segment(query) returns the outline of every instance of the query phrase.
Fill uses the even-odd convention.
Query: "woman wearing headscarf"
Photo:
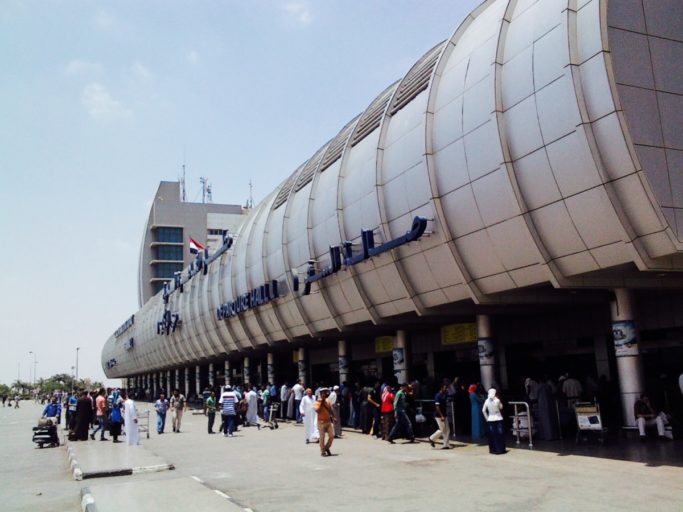
[[[505,443],[502,410],[503,405],[498,397],[495,389],[491,388],[488,392],[488,397],[483,406],[482,412],[487,422],[487,430],[489,442],[489,452],[492,454],[506,454]]]
[[[484,436],[482,417],[481,413],[484,401],[483,397],[479,393],[478,384],[471,384],[468,389],[469,397],[471,404],[471,437],[472,441],[478,441]]]
[[[119,392],[116,388],[109,397],[111,405],[111,412],[109,426],[110,433],[113,439],[113,443],[121,443],[118,438],[121,434],[121,430],[123,418],[121,407],[123,403]]]

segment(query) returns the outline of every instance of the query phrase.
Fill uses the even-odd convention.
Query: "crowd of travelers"
[[[279,387],[271,383],[261,386],[248,384],[206,389],[196,400],[207,419],[206,428],[207,434],[222,433],[226,437],[233,437],[238,428],[272,426],[278,419],[303,424],[305,443],[319,442],[322,456],[330,456],[333,439],[342,437],[342,427],[358,430],[374,438],[394,444],[399,437],[413,444],[417,436],[426,437],[433,448],[450,449],[452,435],[479,443],[487,437],[490,453],[505,454],[505,420],[503,402],[495,388],[486,390],[479,382],[469,383],[457,377],[452,380],[443,379],[437,389],[433,381],[397,383],[388,379],[375,379],[362,385],[360,381],[327,387],[321,381],[306,389],[300,379],[291,386],[286,382]],[[115,444],[124,435],[128,444],[138,444],[137,409],[133,397],[153,398],[150,390],[129,390],[114,388],[94,390],[81,390],[41,397],[41,403],[48,401],[42,415],[60,425],[63,410],[70,439],[76,441],[99,440],[108,442],[107,431]],[[558,439],[574,404],[587,400],[602,403],[606,422],[611,421],[614,389],[603,376],[598,383],[589,378],[581,381],[569,373],[563,373],[556,382],[545,374],[541,379],[532,374],[524,379],[520,399],[529,404],[536,439],[549,440]],[[163,388],[153,402],[156,415],[156,431],[160,435],[165,433],[167,414],[171,415],[172,433],[181,433],[183,416],[189,405],[185,395],[175,388],[168,397]],[[671,439],[669,425],[670,417],[654,406],[645,394],[634,405],[634,417],[642,440],[646,437],[646,427],[656,427],[660,439]],[[14,407],[18,407],[20,397],[14,397]],[[220,424],[215,428],[218,413]],[[3,395],[3,407],[8,400]]]

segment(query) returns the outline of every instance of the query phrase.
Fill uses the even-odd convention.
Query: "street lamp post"
[[[75,374],[75,378],[76,384],[78,381],[78,359],[80,347],[76,347],[76,359]]]
[[[33,383],[34,385],[37,379],[36,372],[37,365],[36,354],[36,353],[32,351],[28,351],[30,352],[28,353],[33,355],[34,362],[33,375],[32,385]]]

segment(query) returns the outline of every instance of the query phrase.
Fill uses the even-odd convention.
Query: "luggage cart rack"
[[[511,416],[512,422],[511,432],[516,436],[516,444],[519,445],[521,437],[528,437],[529,442],[528,447],[533,449],[533,419],[529,405],[527,402],[509,402],[509,404],[514,406],[514,415]],[[523,411],[519,409],[523,407]]]
[[[150,435],[149,425],[150,423],[150,411],[145,411],[138,414],[138,423],[137,421],[138,429],[139,433],[146,433],[146,438],[149,439]]]

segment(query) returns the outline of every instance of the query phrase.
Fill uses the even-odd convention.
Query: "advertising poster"
[[[613,321],[612,328],[615,350],[616,357],[638,355],[639,352],[638,347],[636,330],[634,322],[630,320],[614,322]]]
[[[489,338],[482,338],[478,340],[478,348],[480,365],[491,365],[495,364],[495,348],[493,340]]]

